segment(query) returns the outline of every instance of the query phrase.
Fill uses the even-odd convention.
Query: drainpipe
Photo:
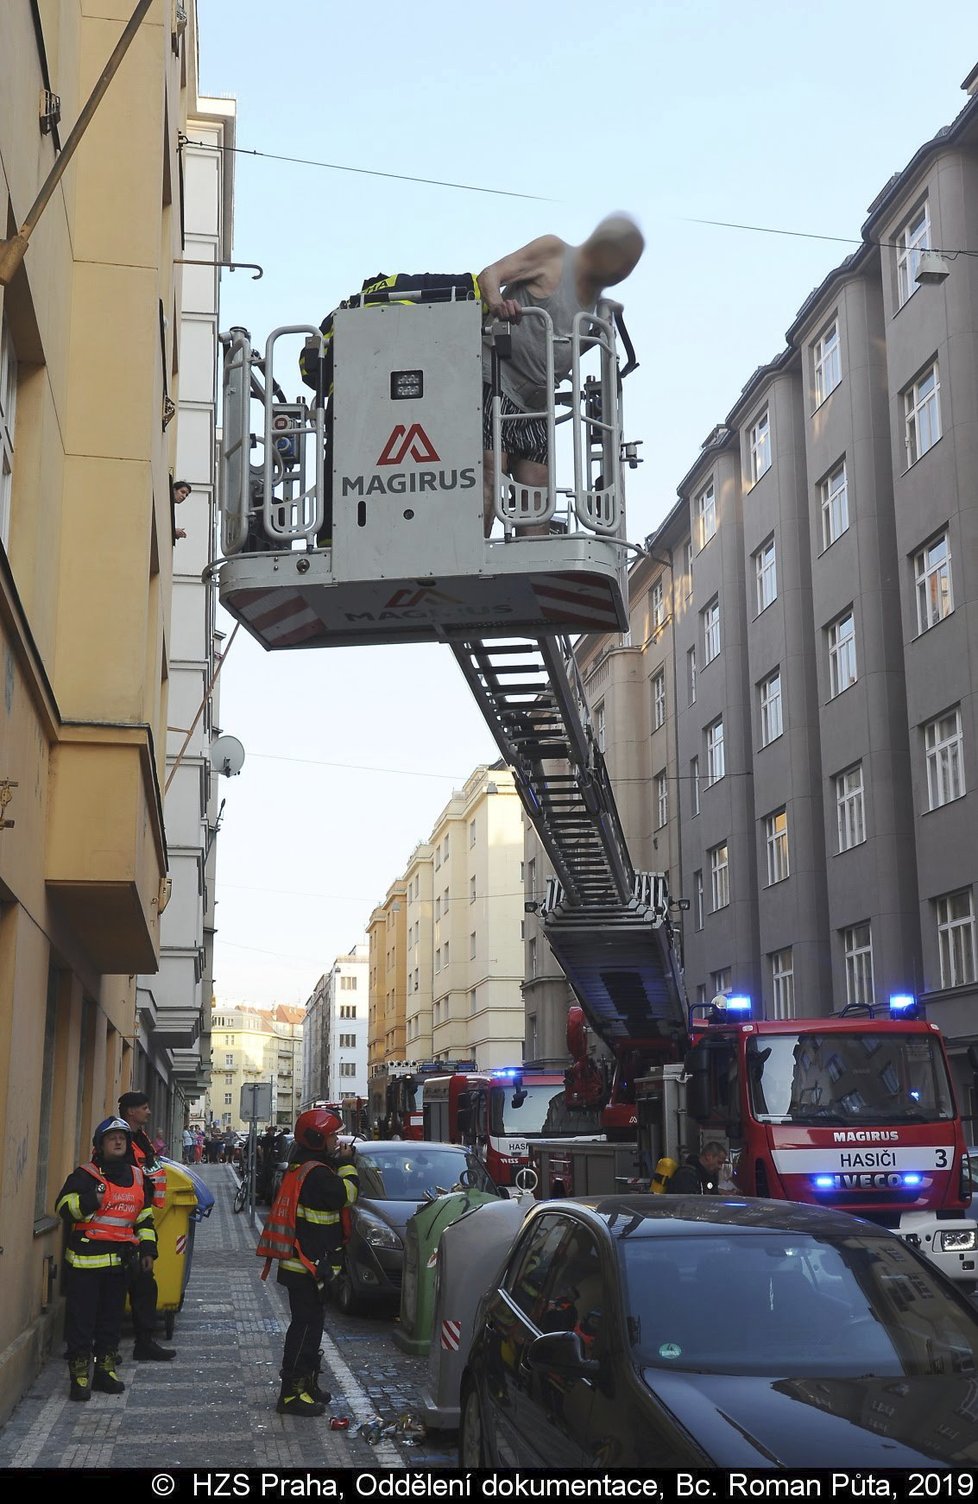
[[[24,261],[29,239],[87,128],[131,44],[140,25],[153,0],[138,0],[134,11],[112,54],[65,143],[64,147],[43,184],[19,231],[8,240],[0,240],[0,286],[7,287]]]

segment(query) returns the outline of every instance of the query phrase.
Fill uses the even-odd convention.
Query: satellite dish
[[[240,774],[245,758],[245,752],[242,744],[235,736],[223,735],[214,741],[210,748],[210,760],[212,768],[218,773],[229,777]]]

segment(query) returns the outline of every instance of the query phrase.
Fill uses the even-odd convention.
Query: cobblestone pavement
[[[87,1405],[69,1402],[67,1376],[60,1345],[0,1432],[0,1468],[202,1468],[455,1467],[455,1437],[440,1432],[417,1443],[388,1435],[372,1446],[358,1432],[359,1425],[376,1416],[387,1422],[407,1413],[416,1414],[427,1360],[403,1355],[390,1338],[394,1324],[386,1318],[346,1318],[328,1309],[322,1383],[335,1397],[322,1420],[300,1420],[275,1414],[283,1336],[289,1319],[286,1295],[273,1279],[260,1281],[261,1263],[254,1255],[256,1233],[247,1214],[234,1215],[231,1202],[237,1182],[229,1166],[199,1166],[217,1199],[210,1216],[197,1226],[190,1278],[172,1341],[178,1356],[170,1363],[133,1363],[130,1331],[124,1332],[121,1375],[128,1389],[119,1397],[95,1393]],[[350,1416],[349,1432],[330,1431],[329,1415]]]

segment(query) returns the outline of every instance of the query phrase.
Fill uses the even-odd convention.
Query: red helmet
[[[314,1152],[326,1149],[328,1136],[341,1131],[343,1121],[335,1114],[323,1108],[314,1108],[301,1113],[295,1124],[295,1141],[303,1147]]]

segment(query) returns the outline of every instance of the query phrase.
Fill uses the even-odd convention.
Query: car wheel
[[[481,1407],[477,1390],[472,1383],[466,1387],[462,1401],[459,1434],[459,1456],[460,1466],[464,1468],[477,1468],[487,1466]]]
[[[349,1274],[344,1271],[339,1276],[335,1284],[334,1296],[337,1307],[343,1315],[356,1315],[362,1310],[362,1304],[355,1290]]]

